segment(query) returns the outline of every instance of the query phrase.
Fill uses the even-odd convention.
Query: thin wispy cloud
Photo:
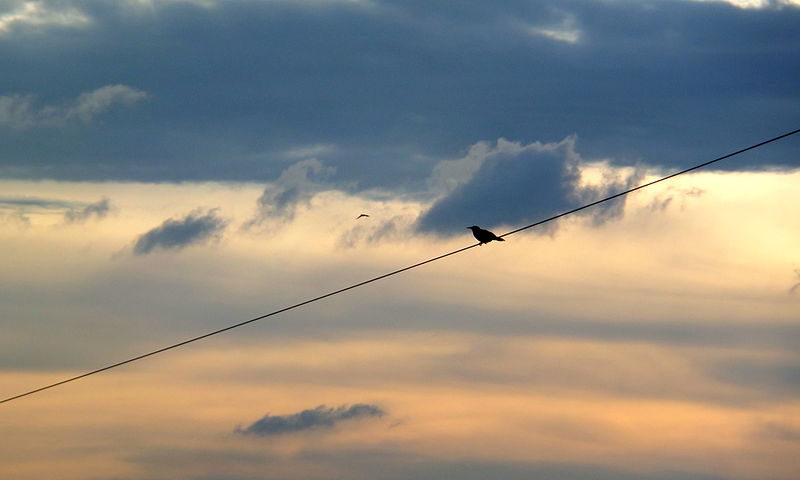
[[[383,417],[387,413],[378,406],[367,404],[355,404],[351,406],[344,405],[334,408],[327,408],[324,404],[312,409],[303,410],[297,413],[284,415],[267,415],[245,428],[239,427],[234,431],[239,434],[265,437],[318,429],[323,428],[331,428],[344,421],[362,418]]]
[[[204,212],[200,210],[195,210],[183,218],[166,220],[160,225],[141,235],[134,244],[133,251],[134,255],[145,255],[157,250],[179,250],[192,245],[204,243],[212,239],[219,238],[229,222],[219,217],[217,208]]]
[[[0,223],[4,223],[13,225],[25,228],[30,226],[31,222],[30,217],[26,215],[22,209],[18,209],[7,212],[0,211]]]
[[[800,429],[796,425],[786,421],[785,422],[774,421],[770,422],[766,422],[758,428],[756,432],[759,437],[765,437],[768,439],[777,439],[782,441],[800,444]]]
[[[28,207],[46,209],[50,210],[53,209],[74,208],[80,204],[80,202],[65,200],[54,198],[47,198],[31,196],[10,196],[6,197],[0,197],[0,207],[6,206],[13,207]]]
[[[673,187],[668,187],[665,191],[665,193],[654,197],[648,208],[654,212],[662,212],[668,209],[676,199],[681,199],[680,209],[685,208],[687,199],[699,197],[705,193],[703,189],[695,187],[684,189],[680,189]]]
[[[282,223],[293,219],[298,207],[308,204],[315,194],[329,188],[323,183],[335,173],[335,168],[325,165],[317,159],[309,158],[298,162],[290,166],[283,171],[277,180],[269,184],[264,190],[257,203],[258,212],[255,217],[245,224],[245,228],[250,228],[268,225],[271,222]]]
[[[795,294],[796,292],[800,291],[800,269],[796,269],[794,270],[795,276],[795,280],[797,280],[797,284],[796,282],[789,290],[788,293],[791,295]]]
[[[717,380],[741,387],[761,392],[769,392],[773,398],[796,398],[800,391],[800,359],[794,357],[780,358],[759,358],[755,359],[744,356],[739,357],[731,356],[708,367],[708,375]]]
[[[0,96],[0,124],[15,129],[26,129],[38,127],[52,127],[65,125],[72,121],[79,121],[83,123],[89,123],[96,117],[108,111],[117,105],[129,106],[148,98],[148,93],[125,85],[108,85],[89,92],[83,93],[73,100],[60,104],[41,104],[37,96],[33,94],[16,94]]]
[[[552,25],[544,26],[528,27],[528,33],[568,44],[577,44],[581,39],[581,31],[574,15],[568,13],[564,13],[562,19],[558,22]]]
[[[12,9],[0,13],[0,36],[7,34],[15,27],[25,27],[42,28],[47,27],[78,28],[88,26],[91,22],[90,17],[76,7],[64,2],[55,3],[43,1],[25,1],[21,2],[11,2]]]
[[[337,245],[342,248],[353,248],[365,243],[370,244],[374,244],[386,241],[401,241],[413,235],[416,217],[408,215],[396,215],[386,219],[376,219],[371,223],[363,222],[354,226],[350,229],[344,232],[337,240]]]
[[[33,213],[55,213],[63,210],[64,224],[80,223],[93,218],[100,219],[106,217],[112,209],[111,201],[105,197],[95,202],[86,202],[53,198],[45,198],[29,196],[18,196],[14,197],[0,197],[0,213],[5,212],[4,218],[14,218],[23,220],[27,223],[31,222],[27,215]]]
[[[100,219],[106,217],[112,208],[109,198],[103,198],[100,200],[81,207],[71,208],[65,212],[64,217],[66,223],[80,223],[92,218]]]
[[[335,151],[336,147],[332,145],[320,144],[322,145],[314,145],[300,146],[288,149],[281,153],[282,156],[288,159],[303,159],[314,158],[328,154],[329,154]]]
[[[703,2],[708,2],[725,3],[744,9],[753,9],[776,8],[783,6],[800,6],[800,1],[796,0],[692,0],[690,1]]]

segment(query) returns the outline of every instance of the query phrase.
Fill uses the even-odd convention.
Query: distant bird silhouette
[[[367,214],[361,213],[363,214],[361,214],[356,218],[357,220],[363,217],[369,217],[369,215]]]
[[[504,241],[504,239],[497,236],[492,232],[484,229],[482,229],[478,226],[471,226],[469,227],[465,227],[471,230],[475,238],[479,241],[479,245],[486,243],[488,243],[493,240],[498,241]]]

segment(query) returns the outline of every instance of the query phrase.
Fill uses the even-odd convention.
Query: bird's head
[[[481,227],[477,226],[473,225],[474,226],[466,227],[466,228],[475,231],[473,230],[478,229]]]

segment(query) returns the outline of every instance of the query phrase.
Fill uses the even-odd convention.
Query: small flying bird
[[[482,244],[487,243],[494,240],[497,241],[504,241],[504,239],[495,235],[493,232],[483,229],[478,226],[471,226],[466,228],[471,230],[475,238],[479,241],[479,245],[482,246]]]
[[[363,217],[369,217],[369,215],[367,214],[362,213],[356,218],[357,220]]]

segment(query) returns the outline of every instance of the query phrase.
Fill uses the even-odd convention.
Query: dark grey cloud
[[[147,254],[157,249],[175,250],[184,248],[190,245],[202,243],[212,238],[219,237],[228,223],[217,215],[217,208],[207,211],[195,210],[182,219],[167,219],[159,226],[141,235],[136,241],[133,248],[133,253],[137,255]]]
[[[334,408],[328,408],[323,405],[292,414],[272,416],[274,415],[267,415],[245,428],[238,427],[235,432],[243,435],[270,436],[322,428],[330,428],[342,421],[359,418],[380,417],[386,414],[384,410],[374,405],[364,404],[355,404],[351,406],[344,405]]]
[[[102,198],[102,199],[94,203],[89,204],[82,207],[71,208],[65,212],[64,216],[66,223],[78,223],[83,222],[93,217],[100,219],[105,217],[110,212],[112,207],[109,198]]]
[[[576,138],[571,136],[558,143],[548,144],[534,143],[527,145],[500,140],[495,147],[485,151],[482,159],[466,156],[464,162],[471,163],[479,160],[479,166],[472,176],[441,198],[419,218],[418,227],[422,232],[461,233],[467,225],[493,226],[510,225],[520,226],[525,223],[540,220],[625,190],[639,182],[640,176],[635,173],[625,178],[615,178],[605,175],[598,184],[585,185],[581,183],[580,165],[581,159],[575,149]],[[625,198],[616,199],[578,213],[592,216],[594,222],[598,224],[621,215]],[[541,227],[538,231],[552,232],[556,225],[552,223]]]
[[[0,94],[8,105],[0,131],[0,176],[20,178],[175,180],[274,180],[285,167],[285,153],[319,145],[334,146],[317,157],[337,170],[339,178],[360,188],[378,185],[413,187],[440,161],[479,141],[504,137],[522,142],[553,141],[577,132],[585,158],[615,158],[618,162],[673,166],[698,162],[796,127],[800,121],[800,43],[797,36],[800,8],[787,6],[744,10],[720,2],[587,2],[580,0],[523,0],[456,7],[446,2],[271,2],[236,0],[215,3],[213,9],[191,2],[142,2],[140,12],[135,2],[59,1],[40,1],[44,11],[64,11],[88,21],[14,24],[0,34]],[[38,129],[29,126],[50,122],[44,113],[50,106],[75,106],[81,96],[102,86],[127,86],[148,96],[134,108],[107,108],[100,95],[81,100],[87,106],[68,115],[80,128]],[[770,165],[798,166],[797,140],[789,139],[721,164],[719,168],[759,168]],[[83,122],[102,111],[102,121]]]

